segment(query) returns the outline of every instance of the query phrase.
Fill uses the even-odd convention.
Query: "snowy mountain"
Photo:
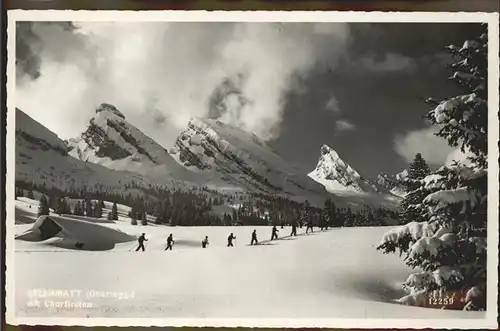
[[[181,133],[174,146],[169,152],[179,164],[192,171],[210,176],[214,181],[221,179],[224,183],[241,187],[253,191],[271,194],[280,194],[312,200],[319,196],[323,198],[328,194],[323,188],[274,152],[266,143],[253,134],[213,119],[192,119],[189,124],[187,130]]]
[[[383,188],[363,177],[346,162],[341,159],[336,151],[324,144],[321,148],[321,154],[316,168],[308,174],[309,177],[322,184],[329,192],[342,195],[347,194],[381,193],[385,191]]]
[[[127,193],[128,192],[136,193],[139,191],[131,188],[132,184],[136,187],[149,187],[154,184],[161,184],[171,187],[183,187],[187,184],[169,179],[158,180],[132,172],[112,170],[101,165],[88,162],[72,157],[67,151],[67,146],[58,136],[20,110],[16,108],[16,144],[15,148],[16,156],[16,163],[15,172],[16,182],[22,182],[45,186],[49,188],[54,187],[62,190],[79,189],[86,187],[88,189],[97,188],[111,192]]]
[[[205,186],[222,193],[241,192],[283,196],[299,202],[307,200],[313,205],[322,206],[327,197],[333,198],[338,206],[357,206],[386,204],[378,196],[360,195],[343,197],[342,190],[332,190],[331,186],[356,192],[375,192],[377,187],[363,178],[347,164],[331,153],[324,154],[314,173],[319,175],[312,178],[280,157],[262,140],[253,134],[212,119],[192,119],[186,130],[179,135],[174,146],[168,151],[128,122],[116,108],[103,103],[97,110],[89,125],[79,138],[64,142],[55,134],[18,109],[16,115],[16,181],[60,188],[64,190],[90,188],[113,192],[143,194],[152,186],[160,186],[185,190],[195,187]],[[328,166],[326,154],[336,161],[336,167]],[[322,173],[324,176],[328,191],[317,180]]]
[[[378,185],[387,189],[393,194],[400,197],[405,197],[406,193],[402,184],[401,183],[402,180],[407,177],[408,173],[406,169],[401,172],[395,175],[389,175],[384,173],[380,173],[377,177],[377,183]]]
[[[96,113],[85,130],[79,138],[69,140],[68,145],[69,154],[80,160],[102,165],[113,170],[128,170],[143,174],[150,174],[155,171],[162,175],[184,172],[164,148],[127,121],[122,113],[112,105],[103,103],[96,109]]]

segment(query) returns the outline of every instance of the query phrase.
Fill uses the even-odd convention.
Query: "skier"
[[[145,233],[141,233],[143,234],[138,238],[138,242],[139,244],[136,250],[137,252],[140,249],[142,249],[142,251],[145,251],[144,242],[144,241],[148,241],[147,240],[145,237]]]
[[[167,246],[165,250],[165,251],[170,249],[171,250],[172,250],[172,246],[174,242],[173,237],[173,236],[171,233],[167,239]]]
[[[297,224],[294,222],[292,225],[292,231],[290,235],[291,236],[297,236]]]
[[[271,241],[276,239],[277,241],[278,237],[277,233],[279,232],[276,227],[277,226],[273,226],[272,231]]]
[[[233,234],[232,232],[227,239],[228,241],[227,247],[233,247],[233,242],[232,244],[233,239],[237,239],[236,238]]]
[[[251,243],[250,245],[258,244],[257,236],[256,231],[255,229],[252,233]]]
[[[307,224],[306,232],[307,234],[310,228],[311,232],[315,232],[313,230],[313,225],[312,221],[309,221]]]
[[[206,248],[206,246],[207,246],[209,242],[208,241],[208,236],[206,236],[204,240],[202,242],[202,248]]]

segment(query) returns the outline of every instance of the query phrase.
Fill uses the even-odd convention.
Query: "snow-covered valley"
[[[290,237],[290,227],[279,228],[279,240],[270,241],[271,227],[173,227],[160,225],[134,226],[126,215],[126,206],[121,206],[119,221],[96,220],[92,218],[50,215],[63,230],[54,237],[44,240],[37,239],[37,232],[32,223],[15,224],[15,310],[19,317],[41,316],[54,318],[71,317],[97,318],[101,317],[154,318],[182,317],[201,318],[415,318],[482,318],[485,314],[477,312],[452,311],[404,306],[392,302],[403,294],[400,285],[412,271],[396,256],[383,254],[375,249],[387,227],[338,228],[306,234],[305,227],[298,229],[298,236]],[[28,198],[17,202],[17,215],[35,213],[35,202],[30,209]],[[51,296],[49,292],[42,294],[43,290],[80,290],[79,295],[71,297]],[[137,246],[137,237],[143,232],[146,238],[146,251],[133,251]],[[175,241],[172,251],[164,251],[167,238],[171,232]],[[260,245],[249,246],[252,229],[256,229]],[[122,293],[123,297],[96,297],[97,293]],[[227,247],[227,237],[232,232],[235,236],[234,247]],[[83,304],[91,305],[84,307],[55,307],[67,301],[66,305]],[[201,241],[207,235],[209,239],[208,249],[201,248]],[[84,242],[83,249],[70,246],[77,241]],[[39,306],[33,306],[34,296],[38,298]],[[105,247],[102,242],[114,244]]]

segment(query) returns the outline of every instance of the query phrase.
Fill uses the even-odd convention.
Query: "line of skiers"
[[[148,241],[145,237],[145,233],[141,233],[143,234],[138,238],[138,246],[135,252],[140,250],[145,251],[144,241]],[[165,251],[173,249],[173,245],[175,242],[173,239],[173,235],[169,234],[167,241],[167,245]],[[253,230],[251,237],[250,245],[258,245],[259,243],[256,230]],[[278,233],[279,231],[276,226],[273,226],[271,236],[271,241],[278,240]],[[227,247],[234,247],[233,242],[236,238],[232,232],[227,239]],[[314,233],[314,223],[310,222],[306,224],[306,233],[309,233],[309,230]],[[292,226],[292,230],[289,236],[297,236],[297,224],[293,223]],[[206,248],[209,244],[208,236],[205,236],[201,243],[202,248]],[[320,225],[320,230],[327,230],[328,226],[324,225]]]

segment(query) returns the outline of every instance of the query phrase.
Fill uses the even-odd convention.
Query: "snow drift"
[[[30,229],[19,235],[14,239],[24,241],[37,242],[43,245],[55,246],[61,248],[94,251],[113,249],[117,243],[129,242],[136,238],[120,231],[89,222],[66,217],[51,215],[41,215]]]

